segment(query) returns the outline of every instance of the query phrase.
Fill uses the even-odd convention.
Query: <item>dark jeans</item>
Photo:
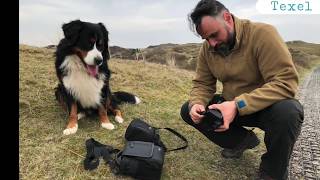
[[[288,175],[287,168],[294,144],[301,130],[301,124],[303,123],[304,115],[302,106],[296,99],[287,99],[279,101],[268,107],[258,112],[249,115],[241,116],[237,116],[234,121],[230,124],[230,128],[224,132],[215,132],[210,130],[201,123],[195,124],[192,120],[189,114],[189,107],[188,109],[189,102],[184,103],[181,109],[180,115],[184,121],[198,130],[203,134],[211,141],[223,148],[234,148],[244,139],[249,130],[241,126],[253,127],[257,127],[265,131],[264,141],[266,146],[267,152],[262,155],[260,167],[269,175],[277,179],[286,179]]]

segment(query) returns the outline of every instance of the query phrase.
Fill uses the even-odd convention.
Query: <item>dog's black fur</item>
[[[72,128],[72,123],[70,124],[71,121],[75,121],[75,118],[73,113],[83,113],[86,115],[104,113],[103,110],[111,112],[117,115],[116,111],[120,111],[118,105],[123,102],[135,104],[138,103],[139,99],[130,93],[124,92],[119,92],[111,93],[109,81],[111,74],[107,62],[110,58],[108,43],[108,31],[102,23],[95,24],[78,20],[75,20],[63,25],[62,29],[65,37],[59,42],[55,55],[56,55],[55,67],[59,83],[55,90],[56,100],[68,111],[70,116],[68,128]],[[72,110],[73,104],[76,110]],[[103,124],[106,121],[101,120]],[[95,97],[94,101],[91,97]]]

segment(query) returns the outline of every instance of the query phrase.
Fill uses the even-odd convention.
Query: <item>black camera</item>
[[[208,131],[217,129],[219,126],[223,125],[223,117],[221,113],[218,109],[205,109],[207,110],[203,112],[200,114],[204,115],[203,120],[202,118],[201,124],[202,124],[206,127],[208,127]]]

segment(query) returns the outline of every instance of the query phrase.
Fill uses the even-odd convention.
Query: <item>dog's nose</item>
[[[102,64],[103,60],[100,58],[94,58],[94,63],[98,66],[100,66]]]

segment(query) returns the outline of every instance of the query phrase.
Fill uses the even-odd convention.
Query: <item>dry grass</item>
[[[189,43],[187,44],[163,44],[155,46],[150,46],[147,48],[142,50],[142,51],[145,56],[146,61],[151,62],[169,65],[170,66],[174,66],[183,69],[191,70],[195,70],[196,65],[196,61],[201,45],[202,44],[193,43]]]
[[[195,70],[196,66],[196,62],[201,45],[201,43],[190,43],[186,44],[163,44],[155,46],[150,46],[142,51],[145,56],[146,61],[151,62],[173,66],[183,69],[191,70]],[[286,43],[292,55],[295,64],[298,70],[302,75],[311,68],[316,64],[314,63],[319,63],[320,55],[320,44],[309,43],[301,41],[290,41]]]
[[[215,145],[194,129],[184,123],[179,116],[180,107],[187,100],[194,72],[190,71],[172,68],[167,66],[142,62],[111,59],[109,62],[110,68],[113,72],[111,79],[112,91],[121,90],[132,92],[142,98],[142,103],[138,105],[121,105],[124,114],[125,122],[120,125],[115,123],[116,129],[111,131],[101,128],[98,119],[86,118],[79,121],[79,128],[76,134],[65,137],[62,133],[66,125],[67,115],[55,101],[53,90],[57,83],[54,66],[53,50],[44,49],[21,45],[19,49],[19,166],[21,179],[131,179],[126,177],[115,177],[101,159],[99,168],[93,171],[85,171],[82,164],[85,154],[85,140],[92,137],[101,142],[121,149],[124,145],[124,136],[125,130],[133,117],[141,117],[154,126],[174,128],[183,134],[189,141],[189,147],[185,150],[170,153],[166,155],[162,179],[252,179],[260,162],[260,156],[266,151],[263,143],[253,150],[246,151],[243,157],[237,160],[228,160],[221,158],[220,153],[221,148]],[[163,133],[163,141],[173,146],[179,145],[176,140]],[[263,141],[263,133],[257,129],[254,130]],[[114,117],[110,118],[114,123]]]

